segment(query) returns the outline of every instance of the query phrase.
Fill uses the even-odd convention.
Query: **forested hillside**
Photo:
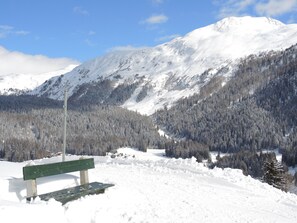
[[[159,134],[157,128],[149,117],[121,108],[112,106],[85,106],[69,103],[69,108],[67,120],[67,153],[74,154],[99,155],[104,155],[109,152],[125,146],[138,148],[140,150],[145,151],[149,148],[176,148],[180,147],[180,143],[176,143],[167,139]],[[63,115],[62,102],[52,100],[33,96],[0,96],[0,159],[5,159],[11,161],[21,161],[31,159],[41,158],[61,151],[63,140]],[[200,160],[209,158],[208,147],[203,147],[191,154]],[[183,145],[183,149],[192,149],[192,144]]]
[[[297,151],[295,139],[297,135],[297,118],[296,114],[297,100],[297,45],[280,52],[271,52],[256,56],[253,55],[241,60],[233,77],[228,81],[221,77],[215,77],[206,85],[200,90],[199,94],[180,100],[174,107],[157,111],[153,117],[158,125],[176,138],[192,140],[207,145],[212,150],[227,152],[234,152],[244,150],[248,150],[255,151],[279,148],[284,152],[284,161],[289,164],[297,164]]]
[[[28,111],[33,109],[50,108],[62,108],[63,104],[63,102],[46,98],[28,95],[0,95],[0,111],[10,111],[14,112],[19,111],[19,112],[24,111]]]
[[[155,147],[164,140],[159,134],[149,118],[120,108],[106,106],[108,107],[83,108],[75,110],[68,111],[67,142],[67,153],[76,154],[99,155],[103,155],[107,152],[120,147],[125,146],[135,147],[145,151],[147,147]],[[34,109],[27,111],[13,112],[1,111],[0,118],[1,143],[0,145],[2,158],[14,161],[19,161],[28,159],[39,158],[51,153],[61,151],[63,139],[63,109]]]

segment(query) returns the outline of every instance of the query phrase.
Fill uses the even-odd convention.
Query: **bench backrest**
[[[32,180],[37,178],[49,176],[66,173],[90,169],[95,167],[94,164],[94,159],[92,158],[87,158],[89,159],[84,159],[69,161],[54,163],[38,165],[31,166],[27,166],[23,167],[23,179],[26,180]]]

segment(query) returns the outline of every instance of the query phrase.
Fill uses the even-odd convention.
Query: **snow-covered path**
[[[36,200],[33,204],[26,204],[24,200],[19,201],[25,196],[24,184],[21,179],[21,168],[25,163],[14,163],[0,162],[0,219],[4,222],[92,222],[207,222],[297,222],[297,196],[292,194],[282,192],[248,177],[243,176],[239,170],[219,169],[210,170],[198,163],[193,159],[170,159],[162,157],[159,151],[150,151],[146,153],[142,153],[129,149],[119,151],[128,154],[126,158],[122,156],[113,159],[109,157],[95,157],[96,169],[89,171],[91,181],[96,181],[115,184],[115,186],[106,190],[105,194],[89,196],[76,201],[70,202],[63,206],[53,200],[48,202]],[[38,182],[39,193],[55,190],[74,185],[79,174],[73,173],[47,179]],[[53,162],[56,158],[52,158],[34,162]],[[73,159],[78,157],[68,157]]]

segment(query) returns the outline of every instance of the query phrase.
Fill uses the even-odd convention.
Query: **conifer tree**
[[[265,162],[263,166],[264,173],[263,180],[265,182],[271,185],[276,188],[283,190],[286,190],[286,183],[283,166],[278,162],[274,159],[272,159],[270,160]]]

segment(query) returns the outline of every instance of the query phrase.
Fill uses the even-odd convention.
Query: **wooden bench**
[[[77,160],[54,163],[38,165],[28,166],[23,167],[23,178],[27,184],[27,194],[26,198],[29,202],[32,198],[34,199],[39,196],[41,200],[47,201],[52,198],[64,204],[68,202],[79,198],[86,195],[104,193],[105,189],[109,187],[114,186],[113,184],[107,184],[96,182],[89,183],[88,174],[88,169],[95,168],[94,161],[94,158],[82,159]],[[37,193],[37,184],[36,179],[38,178],[73,172],[80,171],[80,185],[73,187],[60,190],[44,194],[38,195]]]

